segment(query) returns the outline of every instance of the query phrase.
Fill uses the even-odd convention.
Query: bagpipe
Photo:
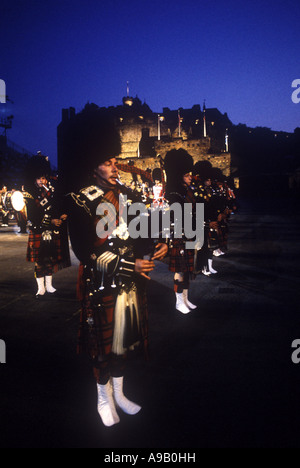
[[[137,175],[141,176],[142,180],[146,179],[146,180],[152,184],[153,184],[152,172],[149,170],[143,170],[139,168],[133,164],[127,163],[128,164],[120,163],[118,162],[117,166],[119,170],[127,173],[131,173],[133,175]]]
[[[136,201],[144,203],[147,209],[147,213],[141,213],[140,216],[148,219],[149,233],[148,239],[151,239],[151,233],[154,233],[153,241],[147,244],[154,246],[154,252],[156,244],[163,239],[163,242],[168,241],[173,237],[173,225],[166,229],[163,229],[163,217],[167,215],[170,208],[165,196],[166,179],[163,167],[163,161],[160,159],[160,167],[156,167],[153,171],[140,169],[133,164],[118,163],[117,167],[121,171],[135,175],[139,175],[143,181],[149,182],[151,195],[148,193],[141,193],[137,190],[133,190],[117,179],[117,181],[122,193],[128,195],[129,199],[134,202]],[[161,195],[158,200],[155,197],[154,191],[155,183],[157,180],[162,184]]]
[[[154,185],[155,178],[158,176],[162,183],[165,188],[166,183],[164,170],[163,165],[163,161],[161,157],[159,161],[160,163],[160,167],[155,168],[152,172],[150,169],[145,170],[141,169],[134,165],[134,163],[128,163],[126,164],[118,162],[117,166],[119,170],[127,173],[131,173],[133,175],[138,175],[144,180],[151,183],[151,185]]]
[[[159,161],[160,166],[155,168],[152,172],[150,169],[144,170],[134,165],[134,163],[132,162],[126,164],[119,162],[117,166],[119,170],[128,173],[132,174],[132,175],[135,180],[137,176],[140,176],[144,184],[146,182],[151,186],[150,191],[151,189],[154,199],[154,192],[153,188],[155,185],[155,181],[158,180],[162,183],[162,199],[164,199],[164,196],[166,184],[166,179],[164,170],[163,165],[163,161],[161,157]],[[143,203],[148,201],[149,194],[145,188],[142,184],[139,191],[143,191],[142,199]],[[123,185],[125,190],[126,185]]]

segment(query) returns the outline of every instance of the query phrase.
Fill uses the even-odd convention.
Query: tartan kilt
[[[27,249],[26,260],[34,263],[52,265],[54,269],[54,272],[60,270],[59,266],[63,260],[62,255],[61,243],[61,239],[59,235],[53,235],[53,255],[45,257],[41,252],[42,238],[42,234],[30,231],[29,234]]]
[[[114,314],[117,297],[113,295],[102,295],[100,304],[95,303],[86,290],[85,296],[81,303],[80,323],[78,333],[77,354],[87,354],[89,358],[94,359],[106,360],[112,351],[114,328]],[[148,309],[146,291],[138,289],[138,298],[140,325],[140,331],[139,343],[143,345],[145,353],[147,356],[148,334]],[[82,281],[81,274],[79,274],[79,281]]]
[[[170,271],[176,273],[194,273],[194,249],[186,249],[185,245],[185,241],[181,239],[174,239],[173,246],[170,251],[170,255],[169,268]]]

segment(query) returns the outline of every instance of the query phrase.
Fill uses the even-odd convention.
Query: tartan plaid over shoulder
[[[115,308],[118,296],[118,288],[113,289],[110,284],[104,284],[104,290],[100,292],[100,279],[95,264],[91,261],[92,257],[99,257],[110,250],[110,242],[107,238],[103,239],[98,238],[96,232],[96,226],[100,218],[97,214],[97,208],[100,203],[110,203],[115,207],[116,215],[116,225],[119,226],[119,189],[111,190],[104,193],[99,187],[90,187],[80,191],[79,195],[72,194],[69,198],[69,204],[71,203],[68,214],[69,216],[70,234],[73,249],[75,254],[81,262],[79,269],[77,288],[77,295],[81,305],[81,310],[77,349],[78,353],[84,353],[93,359],[106,359],[112,351],[114,336],[115,314]],[[148,312],[146,292],[143,279],[137,278],[133,275],[130,281],[137,290],[138,311],[140,324],[139,343],[143,345],[146,352],[148,339]],[[129,238],[125,243],[135,242]]]

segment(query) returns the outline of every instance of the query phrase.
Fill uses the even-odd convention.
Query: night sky
[[[233,124],[244,123],[252,127],[261,126],[292,132],[300,125],[300,105],[292,102],[292,82],[300,77],[300,0],[260,1],[144,0],[46,0],[32,1],[2,0],[0,8],[0,79],[6,80],[6,93],[12,101],[0,105],[1,116],[14,114],[13,128],[6,133],[9,139],[33,152],[40,150],[56,162],[56,128],[61,119],[61,109],[72,106],[79,112],[88,101],[101,106],[119,105],[126,94],[126,82],[129,81],[130,95],[138,97],[147,103],[154,112],[161,112],[163,107],[174,109],[180,107],[189,108],[206,100],[207,107],[217,107],[222,113],[227,112]]]

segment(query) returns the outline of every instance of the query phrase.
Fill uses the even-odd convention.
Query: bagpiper
[[[128,415],[135,415],[141,410],[141,406],[129,400],[123,393],[124,372],[127,353],[137,347],[147,349],[148,327],[148,313],[146,287],[150,272],[155,268],[154,260],[163,258],[168,250],[167,244],[159,243],[155,247],[149,239],[144,241],[132,239],[124,216],[125,203],[130,203],[130,190],[119,184],[118,177],[117,157],[121,151],[119,132],[107,114],[95,111],[84,110],[75,117],[65,137],[65,144],[71,157],[70,170],[67,170],[67,180],[73,183],[74,189],[67,194],[69,231],[73,250],[80,262],[78,285],[78,298],[81,303],[81,314],[79,331],[78,352],[87,354],[90,359],[97,387],[98,398],[97,407],[101,420],[105,426],[112,426],[120,422],[116,406]],[[143,258],[150,250],[150,259]],[[102,221],[107,229],[99,230],[99,226],[103,226]]]
[[[2,227],[8,227],[9,219],[9,212],[6,208],[5,206],[7,194],[8,191],[6,186],[3,186],[1,191],[0,192],[0,211],[2,215]]]
[[[202,249],[198,251],[195,264],[196,272],[201,273],[206,276],[210,276],[218,272],[213,267],[213,253],[219,246],[219,227],[217,219],[218,215],[215,204],[214,192],[211,186],[211,181],[213,170],[211,163],[207,161],[199,161],[195,164],[193,181],[194,193],[197,203],[204,203],[204,241]]]
[[[51,167],[47,157],[39,154],[32,157],[28,162],[25,173],[25,190],[23,194],[26,203],[27,215],[30,224],[26,260],[35,264],[35,276],[38,287],[36,297],[39,298],[47,293],[52,294],[57,291],[52,284],[52,280],[53,274],[59,270],[70,266],[70,260],[66,226],[66,220],[67,216],[63,211],[58,199],[55,187],[55,181],[51,175]]]
[[[218,248],[214,250],[213,255],[217,256],[224,255],[227,250],[228,228],[228,216],[230,212],[228,207],[228,203],[226,191],[224,187],[225,178],[221,170],[217,168],[213,168],[212,171],[211,187],[210,189],[213,195],[213,199],[218,225]]]
[[[166,198],[169,204],[180,203],[183,212],[185,203],[191,203],[193,207],[192,212],[193,217],[196,200],[191,187],[192,181],[193,159],[191,155],[182,149],[168,151],[163,162],[167,180],[166,185]],[[190,280],[194,278],[194,260],[195,250],[186,248],[186,240],[183,234],[181,238],[174,238],[169,254],[170,255],[169,270],[174,273],[174,289],[176,300],[176,309],[182,313],[187,314],[192,310],[198,307],[190,302],[188,296]]]

